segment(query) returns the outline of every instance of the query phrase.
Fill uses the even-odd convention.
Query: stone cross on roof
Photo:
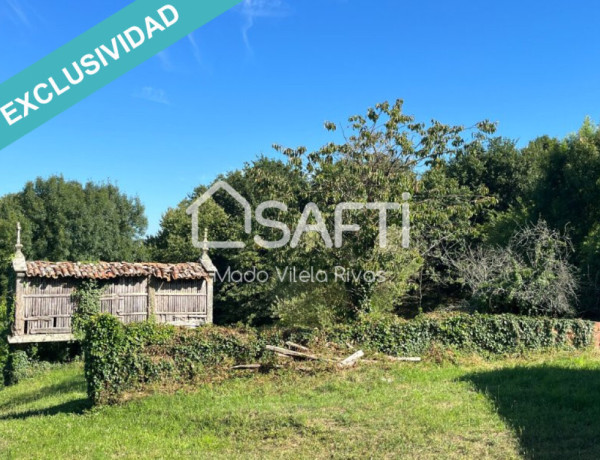
[[[21,226],[19,221],[17,224],[17,241],[15,247],[15,254],[13,258],[13,267],[16,272],[26,272],[26,261],[24,256],[22,252],[23,245],[21,243]]]
[[[209,245],[208,244],[208,231],[205,227],[204,234],[204,240],[202,246],[202,255],[200,260],[206,270],[210,273],[214,274],[217,270],[213,263],[208,254]]]

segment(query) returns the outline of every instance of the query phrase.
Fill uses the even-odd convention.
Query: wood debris
[[[310,352],[310,349],[306,347],[296,343],[290,341],[286,341],[285,343],[289,348],[293,348],[297,350],[299,350],[303,352]]]
[[[338,363],[338,367],[350,367],[354,365],[360,358],[364,356],[364,352],[361,350],[359,350],[343,360]]]
[[[386,356],[387,359],[392,361],[401,362],[420,362],[422,358],[418,357],[400,357],[390,356]]]
[[[296,358],[311,360],[319,360],[320,358],[314,355],[295,351],[284,348],[268,345],[267,344],[266,349],[280,354]]]
[[[234,370],[254,370],[259,369],[261,368],[261,364],[243,364],[245,365],[240,365],[232,366],[231,369]]]

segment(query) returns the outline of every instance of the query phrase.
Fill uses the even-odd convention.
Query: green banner
[[[137,0],[122,10],[12,78],[0,85],[0,150],[81,100],[200,27],[242,1],[238,0]]]

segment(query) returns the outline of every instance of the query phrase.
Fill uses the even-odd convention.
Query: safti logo
[[[334,214],[334,238],[332,239],[317,204],[311,202],[306,205],[293,234],[288,226],[281,222],[263,217],[265,210],[272,208],[287,212],[289,206],[279,201],[269,200],[259,204],[254,213],[254,217],[257,223],[265,227],[277,229],[282,232],[282,238],[276,241],[267,241],[258,235],[254,235],[254,240],[257,245],[267,249],[274,249],[282,247],[288,244],[293,248],[297,247],[303,234],[310,232],[318,232],[327,248],[340,248],[343,244],[343,234],[347,232],[360,232],[360,225],[348,222],[344,223],[344,212],[366,209],[379,211],[379,246],[384,249],[387,245],[387,219],[388,211],[402,211],[402,248],[408,248],[410,239],[410,214],[408,201],[412,196],[408,193],[402,193],[403,203],[375,202],[366,203],[350,202],[342,202],[337,205]],[[252,231],[252,208],[249,202],[238,192],[224,181],[217,181],[187,209],[187,213],[192,216],[192,243],[197,248],[214,248],[237,249],[245,247],[245,243],[240,241],[216,241],[202,242],[199,238],[198,218],[199,208],[219,190],[224,190],[240,204],[244,213],[244,232],[250,235]],[[307,224],[312,215],[315,224]]]

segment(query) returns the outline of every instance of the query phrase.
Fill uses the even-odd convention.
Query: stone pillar
[[[21,235],[21,228],[20,223],[17,223],[17,242],[15,246],[15,254],[12,261],[13,268],[16,274],[16,280],[14,304],[15,320],[13,327],[13,333],[18,336],[21,336],[25,334],[25,310],[23,294],[27,269],[26,260],[22,252]]]
[[[213,291],[215,276],[217,270],[208,254],[208,244],[207,231],[205,228],[204,236],[204,240],[202,254],[200,262],[209,276],[206,280],[206,285],[207,317],[206,322],[210,324],[213,322]]]

